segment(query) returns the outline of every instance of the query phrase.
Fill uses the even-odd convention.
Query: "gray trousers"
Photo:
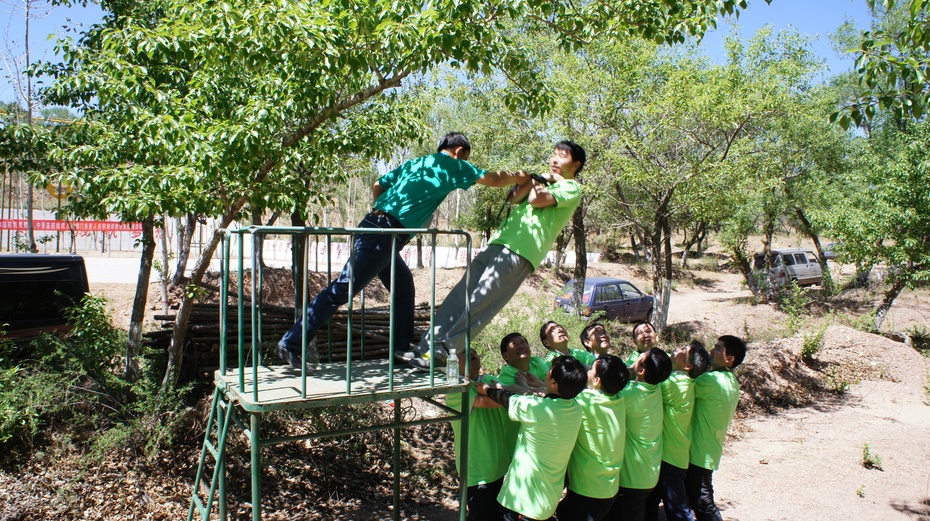
[[[467,316],[465,310],[466,290],[470,300],[471,328],[471,339],[475,338],[505,306],[517,291],[525,279],[535,269],[530,262],[501,245],[491,244],[472,261],[470,270],[471,276],[470,287],[466,288],[466,279],[464,275],[447,296],[435,314],[433,332],[436,346],[435,351],[435,358],[445,360],[447,354],[446,349],[451,348],[460,353],[464,353]],[[423,334],[416,351],[421,355],[429,352],[430,346],[429,332]]]

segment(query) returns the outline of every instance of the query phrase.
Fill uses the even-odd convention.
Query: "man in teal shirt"
[[[505,477],[498,501],[507,511],[503,519],[508,521],[549,519],[554,513],[562,494],[566,471],[571,451],[564,448],[574,446],[582,420],[582,411],[574,399],[586,386],[587,376],[583,364],[572,357],[561,356],[554,359],[546,377],[547,395],[543,397],[536,395],[518,395],[502,389],[495,389],[482,382],[474,384],[478,393],[489,397],[505,406],[511,419],[521,424],[513,459]]]
[[[606,520],[640,521],[644,520],[647,499],[658,481],[661,466],[663,413],[662,396],[659,385],[668,378],[671,372],[671,362],[669,356],[659,348],[652,348],[639,356],[632,368],[632,374],[636,379],[622,392],[625,403],[626,421],[626,439],[618,493]]]
[[[722,521],[722,517],[714,502],[712,476],[718,468],[728,427],[735,414],[740,394],[739,383],[733,371],[744,359],[747,345],[739,338],[728,334],[720,337],[710,353],[712,370],[696,378],[694,388],[695,402],[692,420],[692,439],[689,455],[689,465],[686,477],[685,486],[690,505],[698,521]]]
[[[376,275],[393,295],[395,302],[395,324],[392,330],[395,349],[407,350],[414,334],[415,287],[411,272],[400,256],[400,251],[410,238],[410,234],[358,234],[353,245],[354,261],[347,262],[339,276],[320,292],[307,307],[307,323],[302,323],[301,316],[279,342],[276,349],[277,356],[297,369],[304,365],[311,372],[314,368],[302,360],[303,335],[308,335],[308,358],[316,358],[315,336],[318,329],[330,319],[337,309],[350,300],[349,286],[358,294]],[[440,142],[437,153],[410,160],[379,178],[372,186],[374,209],[359,223],[359,228],[384,229],[418,228],[425,225],[433,213],[449,193],[457,189],[466,189],[476,183],[492,186],[504,186],[515,183],[525,183],[530,179],[526,173],[490,172],[476,168],[467,162],[471,148],[468,138],[459,133],[449,133]],[[391,288],[391,268],[393,264],[395,287]]]
[[[664,504],[664,509],[667,521],[693,521],[693,514],[688,502],[684,482],[689,463],[689,453],[691,441],[691,421],[694,404],[694,380],[710,368],[710,357],[701,342],[694,340],[687,345],[677,348],[671,356],[672,372],[669,378],[660,384],[663,402],[662,460],[658,484],[648,500],[646,510],[646,521],[657,521],[659,501]]]
[[[510,464],[515,446],[519,425],[508,418],[506,409],[487,397],[478,395],[473,386],[469,388],[468,468],[467,479],[467,520],[478,521],[488,519],[501,519],[504,513],[503,509],[497,501],[506,471]],[[469,380],[475,382],[480,381],[493,386],[498,384],[491,375],[480,375],[481,361],[475,350],[470,350],[469,365]],[[457,470],[461,471],[461,421],[452,422]],[[455,410],[462,411],[462,393],[447,395],[446,404]],[[466,357],[462,356],[459,360],[459,373],[464,375]]]
[[[444,361],[450,348],[463,353],[469,316],[465,311],[466,297],[470,304],[470,328],[472,336],[479,334],[516,293],[525,278],[540,265],[558,235],[571,218],[581,199],[581,185],[574,179],[586,162],[586,153],[582,147],[572,141],[562,141],[556,144],[549,163],[549,174],[533,176],[533,181],[518,185],[509,200],[515,205],[482,252],[477,255],[471,265],[470,285],[466,287],[466,275],[462,278],[446,297],[434,317],[433,331],[424,333],[415,350],[404,354],[416,368],[429,369],[429,356],[435,356],[437,362]]]
[[[595,359],[588,373],[588,388],[576,396],[575,400],[582,408],[582,425],[568,464],[568,492],[557,508],[557,518],[561,521],[600,521],[607,515],[619,489],[621,467],[624,457],[624,447],[626,436],[626,415],[624,398],[621,393],[628,383],[630,378],[628,369],[619,357],[604,354]]]

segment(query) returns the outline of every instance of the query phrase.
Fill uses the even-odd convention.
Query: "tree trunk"
[[[819,235],[815,232],[811,223],[801,208],[796,208],[796,212],[798,219],[801,224],[802,230],[811,239],[814,244],[819,263],[822,270],[822,281],[821,286],[828,292],[832,293],[834,286],[827,259],[824,257],[820,240]]]
[[[420,269],[424,267],[423,254],[422,236],[417,234],[416,241],[416,249],[417,253],[416,258],[416,268]],[[437,259],[433,258],[432,262],[435,263]]]
[[[301,237],[297,235],[291,235],[292,255],[292,279],[294,282],[294,293],[295,321],[301,310],[303,293],[304,275],[306,268],[303,264],[304,251],[306,246],[306,241]],[[295,227],[306,227],[306,222],[296,211],[291,214],[291,225]]]
[[[887,314],[897,297],[904,288],[906,279],[901,272],[895,276],[890,288],[885,292],[882,303],[876,308],[875,312],[874,327],[875,331],[880,331]]]
[[[573,273],[573,277],[575,280],[572,299],[573,306],[579,313],[582,309],[581,300],[584,288],[584,281],[586,277],[587,264],[586,251],[586,240],[584,222],[584,205],[579,205],[572,217],[572,233],[575,243],[575,250],[576,260]]]
[[[147,303],[149,280],[151,272],[156,245],[154,238],[154,230],[153,217],[149,216],[142,220],[142,248],[138,278],[130,319],[129,334],[125,363],[125,375],[128,380],[132,381],[139,377],[139,369],[137,357],[141,350],[143,324]]]
[[[772,301],[777,300],[778,288],[776,284],[775,275],[773,268],[773,260],[771,254],[771,247],[775,230],[775,217],[767,214],[763,226],[763,255],[765,260],[766,272],[765,277],[766,283],[763,288],[765,300]]]
[[[168,217],[163,215],[163,227],[160,236],[160,241],[162,256],[161,265],[161,269],[157,270],[159,273],[159,285],[162,295],[162,306],[164,314],[168,314],[169,308],[169,293],[168,289],[169,283],[168,276],[169,256],[169,252],[167,236],[167,231],[164,226],[168,223]]]
[[[182,222],[182,218],[177,218],[178,228],[178,257],[174,274],[170,284],[172,288],[181,286],[186,278],[185,274],[190,255],[192,241],[197,222],[197,215],[189,212]]]
[[[655,231],[652,237],[653,263],[653,275],[654,297],[656,301],[652,322],[658,332],[663,332],[667,325],[667,318],[670,300],[672,276],[671,226],[668,216],[668,207],[672,192],[667,192],[662,199],[656,213]]]

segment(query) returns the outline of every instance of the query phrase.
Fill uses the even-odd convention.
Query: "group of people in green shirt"
[[[533,356],[528,340],[518,332],[504,336],[499,347],[505,363],[497,376],[481,373],[481,357],[472,349],[468,357],[470,415],[467,484],[468,518],[475,520],[544,520],[556,517],[559,521],[656,520],[661,505],[668,520],[723,520],[714,502],[712,476],[719,467],[725,436],[739,399],[739,384],[733,371],[744,359],[747,344],[736,336],[721,336],[709,353],[698,340],[667,353],[656,346],[658,338],[653,324],[639,323],[633,326],[634,351],[625,361],[613,354],[606,328],[595,322],[581,331],[579,348],[572,348],[566,328],[550,320],[541,326],[538,337],[548,353],[543,357]],[[460,465],[460,422],[453,422],[457,460]],[[446,397],[451,407],[461,410],[462,393]],[[464,374],[467,360],[460,358],[460,368]]]

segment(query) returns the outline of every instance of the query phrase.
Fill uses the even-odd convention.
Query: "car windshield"
[[[572,293],[574,289],[574,281],[569,281],[563,289],[560,298],[570,300],[572,297]],[[584,293],[583,291],[582,301],[588,301],[592,291],[594,285],[586,283],[584,287]]]

